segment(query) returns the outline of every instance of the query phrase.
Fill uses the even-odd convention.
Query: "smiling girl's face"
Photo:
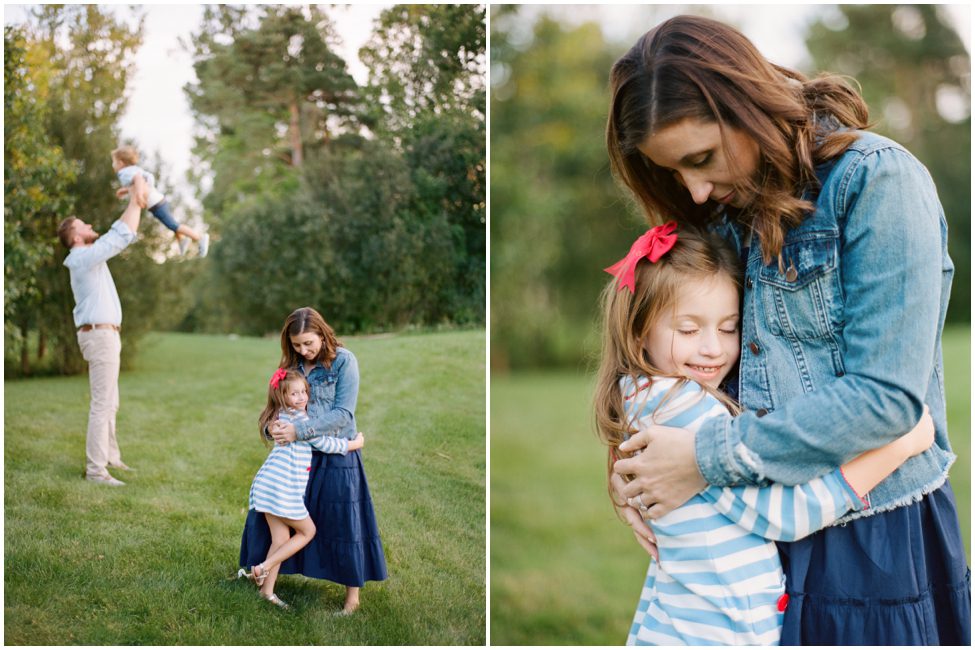
[[[758,144],[744,132],[725,126],[726,138],[722,138],[722,130],[718,123],[694,118],[687,118],[650,134],[637,149],[657,166],[671,171],[678,183],[685,187],[696,204],[702,204],[709,200],[739,208],[748,204],[753,197],[741,194],[741,183],[755,175],[758,168],[759,154]]]
[[[644,341],[644,345],[653,365],[666,374],[686,377],[706,386],[717,388],[733,367],[740,354],[738,289],[732,279],[723,273],[715,276],[689,280],[683,285],[674,308],[663,313],[651,327]]]
[[[286,405],[291,408],[303,411],[306,409],[308,398],[308,392],[307,387],[304,381],[291,381],[286,388],[284,395]]]
[[[318,357],[324,344],[324,339],[317,333],[311,331],[307,331],[290,337],[291,344],[296,353],[307,361],[314,363]]]

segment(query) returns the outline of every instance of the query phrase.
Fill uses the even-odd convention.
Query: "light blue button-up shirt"
[[[69,269],[71,286],[76,305],[73,311],[74,320],[76,328],[88,324],[112,324],[120,327],[122,319],[121,306],[116,288],[107,264],[108,260],[121,252],[136,239],[136,235],[122,220],[117,220],[106,234],[99,237],[92,245],[74,247],[62,263]]]

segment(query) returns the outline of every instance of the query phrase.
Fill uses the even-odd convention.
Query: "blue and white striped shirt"
[[[724,488],[710,486],[680,507],[658,519],[648,521],[656,535],[660,562],[651,562],[626,644],[630,645],[778,645],[783,615],[784,574],[774,540],[794,541],[827,526],[849,511],[866,507],[838,470],[798,486],[773,485]],[[620,380],[626,414],[635,429],[656,423],[695,431],[709,418],[727,414],[727,408],[692,380],[675,389],[678,380],[671,378],[641,379],[636,384],[628,377]]]
[[[318,436],[305,441],[298,440],[285,445],[274,445],[264,463],[253,480],[249,496],[249,509],[272,514],[287,519],[299,520],[309,516],[304,501],[311,464],[313,447],[324,453],[336,453],[344,455],[348,452],[348,439],[331,436]],[[309,419],[303,410],[286,409],[279,412],[278,419],[294,424]]]

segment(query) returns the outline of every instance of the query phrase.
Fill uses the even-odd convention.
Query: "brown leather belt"
[[[120,327],[116,325],[112,324],[87,324],[79,327],[78,330],[80,332],[87,332],[96,329],[110,329],[115,331],[120,332]]]

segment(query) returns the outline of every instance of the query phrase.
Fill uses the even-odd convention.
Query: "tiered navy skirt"
[[[280,574],[300,574],[308,577],[327,580],[344,585],[361,587],[367,581],[381,581],[387,578],[386,562],[372,503],[359,451],[350,452],[345,456],[314,451],[309,480],[305,496],[305,504],[316,527],[316,535],[308,545],[281,565]],[[241,541],[240,566],[248,567],[261,563],[267,555],[271,541],[270,532],[263,513],[249,510]]]
[[[919,502],[829,528],[795,543],[779,543],[789,597],[785,613],[781,645],[970,645],[971,606],[970,578],[952,490],[948,482]]]

